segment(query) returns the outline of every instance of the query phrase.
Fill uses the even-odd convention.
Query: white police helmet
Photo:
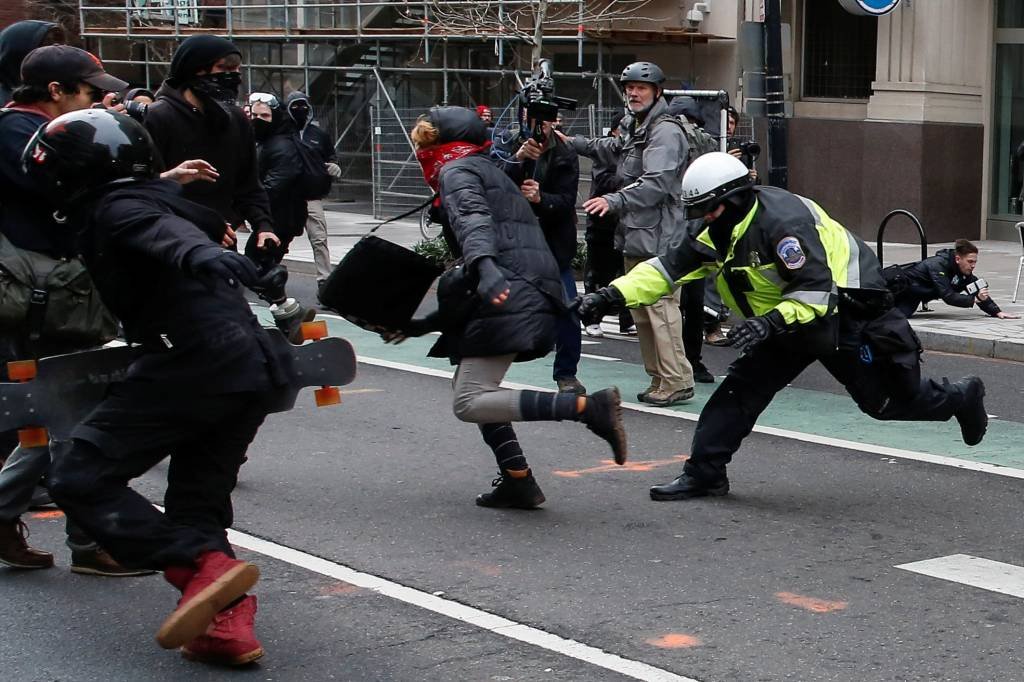
[[[749,189],[753,183],[749,170],[738,158],[723,152],[709,152],[698,157],[690,164],[682,180],[682,192],[681,197],[688,219],[702,218],[713,211],[725,198]]]

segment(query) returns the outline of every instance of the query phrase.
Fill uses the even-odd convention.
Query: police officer
[[[662,252],[675,235],[683,231],[685,221],[679,199],[680,184],[688,157],[688,149],[681,122],[670,114],[661,90],[666,77],[658,66],[649,62],[636,62],[626,67],[620,77],[630,114],[624,122],[624,134],[619,138],[604,137],[587,140],[579,135],[572,140],[578,153],[593,158],[597,147],[617,149],[622,157],[618,167],[620,190],[585,200],[583,207],[588,215],[618,214],[623,232],[625,271]],[[646,373],[651,377],[651,385],[637,397],[641,400],[659,406],[670,406],[693,398],[694,380],[692,369],[685,356],[682,341],[682,318],[679,310],[680,292],[666,289],[665,296],[653,299],[633,312]]]
[[[987,426],[983,382],[975,376],[952,384],[920,378],[918,340],[884,288],[878,260],[869,248],[812,201],[774,187],[754,187],[745,164],[729,154],[714,151],[694,161],[682,183],[683,200],[689,217],[703,217],[706,228],[672,244],[665,255],[648,260],[601,291],[583,296],[579,309],[585,320],[622,305],[642,306],[683,284],[716,270],[718,287],[729,306],[746,316],[729,333],[731,344],[742,351],[701,413],[693,439],[692,453],[679,477],[667,484],[651,487],[652,500],[672,500],[728,493],[727,464],[772,398],[814,361],[820,361],[867,414],[879,420],[945,421],[955,416],[968,446],[981,442]]]
[[[144,127],[129,116],[89,109],[60,116],[38,131],[22,157],[27,173],[47,183],[68,213],[68,228],[78,233],[79,249],[108,308],[121,320],[127,340],[139,349],[123,380],[111,386],[102,402],[71,432],[71,441],[55,455],[49,478],[50,493],[62,509],[125,566],[164,571],[166,580],[182,591],[182,598],[156,638],[164,648],[182,648],[188,658],[236,666],[258,659],[264,652],[253,631],[256,598],[245,594],[259,576],[256,567],[235,559],[225,531],[232,523],[231,493],[246,452],[280,387],[287,382],[289,358],[278,357],[237,286],[256,284],[259,274],[253,261],[216,243],[225,227],[218,212],[183,198],[180,184],[155,178],[155,151]],[[170,455],[164,514],[127,484]]]

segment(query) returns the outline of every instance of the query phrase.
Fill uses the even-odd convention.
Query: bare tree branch
[[[514,42],[531,45],[534,65],[540,57],[544,31],[568,31],[608,29],[617,21],[650,19],[637,13],[652,0],[603,0],[576,2],[569,0],[486,0],[456,4],[433,0],[429,0],[421,5],[409,6],[399,11],[406,19],[426,26],[430,34],[439,37],[445,35],[483,35],[489,37],[500,36]]]

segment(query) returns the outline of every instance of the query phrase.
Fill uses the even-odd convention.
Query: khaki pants
[[[672,295],[663,297],[653,304],[632,310],[645,370],[658,390],[671,393],[694,386],[693,371],[685,356],[682,340],[682,318],[679,307],[681,298],[681,291],[677,289]],[[626,256],[624,260],[626,273],[645,260]]]
[[[310,200],[307,204],[308,215],[305,227],[306,233],[312,247],[316,273],[317,282],[322,283],[329,275],[331,271],[331,266],[328,243],[328,230],[322,200]]]

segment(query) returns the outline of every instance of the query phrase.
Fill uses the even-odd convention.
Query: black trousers
[[[705,281],[702,279],[681,286],[681,294],[680,311],[683,317],[683,323],[682,338],[685,357],[692,366],[701,362],[704,337],[704,315]]]
[[[587,253],[584,270],[584,287],[586,293],[592,293],[603,287],[607,286],[614,279],[624,274],[624,263],[622,253],[614,248],[614,234],[594,233],[588,230],[586,237]],[[632,317],[628,310],[624,310],[619,314],[620,331],[624,331],[632,326]]]
[[[884,363],[863,364],[855,351],[841,351],[826,355],[806,353],[776,340],[770,340],[742,355],[729,367],[727,375],[702,410],[694,436],[691,455],[684,466],[684,471],[703,480],[716,480],[726,475],[726,467],[746,436],[751,432],[758,417],[780,391],[814,361],[819,361],[841,383],[863,412],[878,420],[945,421],[951,418],[962,402],[960,391],[949,384],[921,378],[916,394],[906,399],[893,398],[889,370]]]
[[[48,482],[52,497],[71,520],[78,524],[119,562],[128,567],[162,570],[173,565],[191,565],[199,554],[213,549],[232,554],[225,531],[233,522],[231,496],[244,455],[266,415],[267,393],[255,392],[214,395],[169,395],[150,384],[129,381],[113,386],[109,395],[73,433],[73,438],[55,455]],[[170,460],[164,504],[167,513],[158,512],[147,499],[130,488],[127,483],[169,456]]]

